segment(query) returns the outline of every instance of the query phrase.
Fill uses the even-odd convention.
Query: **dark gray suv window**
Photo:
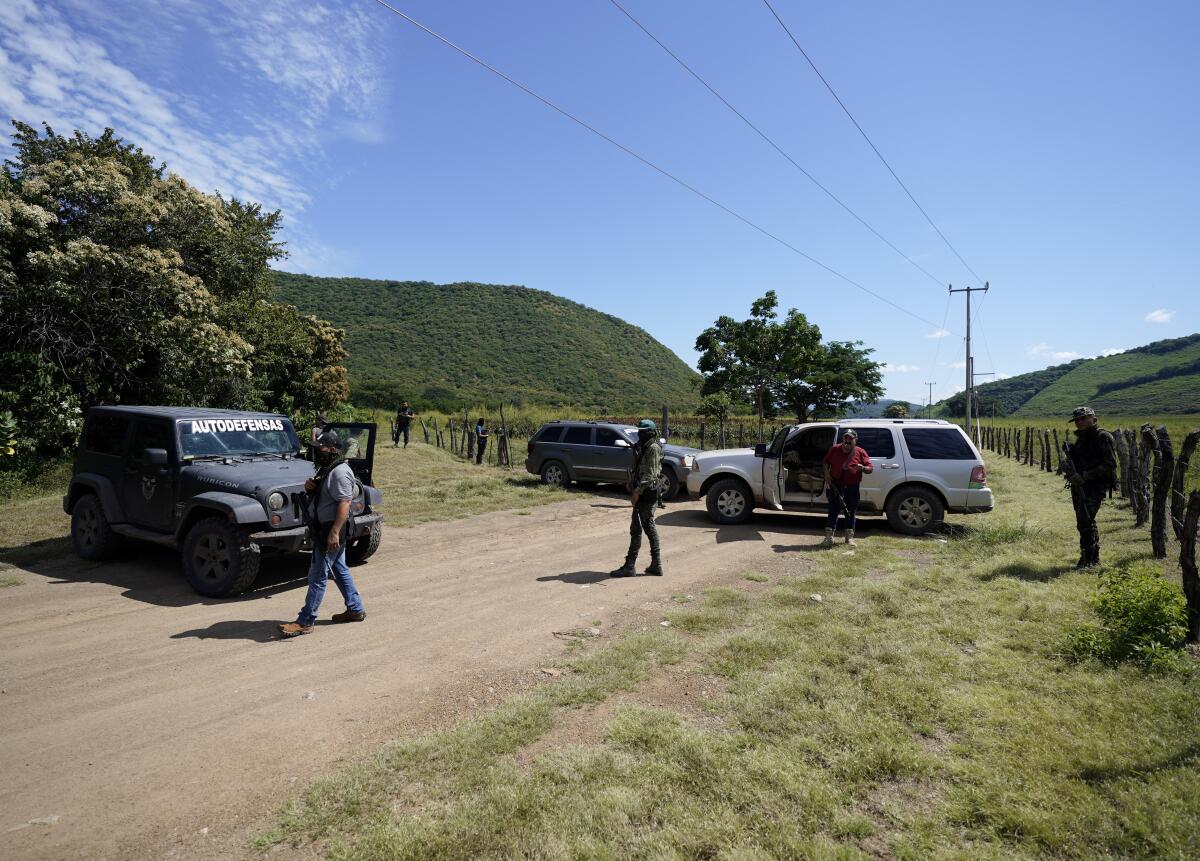
[[[564,429],[560,426],[550,426],[545,428],[540,432],[535,441],[541,443],[551,443],[560,441]]]
[[[590,445],[592,428],[590,427],[568,427],[563,440],[563,444]]]
[[[910,456],[914,459],[955,460],[975,460],[976,456],[962,433],[956,428],[907,428],[902,431]]]
[[[90,452],[107,455],[119,456],[123,454],[124,441],[131,421],[126,417],[103,415],[98,415],[93,418],[89,425],[84,446]]]
[[[610,428],[597,427],[596,432],[595,446],[615,446],[618,440],[626,439],[616,431]]]
[[[869,427],[863,428],[853,428],[858,434],[858,446],[864,449],[871,458],[895,458],[895,447],[892,432],[889,428]],[[843,428],[842,431],[846,430],[852,428]]]

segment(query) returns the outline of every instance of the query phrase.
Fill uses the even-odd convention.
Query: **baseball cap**
[[[1087,406],[1080,406],[1073,410],[1069,421],[1074,421],[1082,418],[1091,417],[1095,417],[1096,413],[1093,409]]]

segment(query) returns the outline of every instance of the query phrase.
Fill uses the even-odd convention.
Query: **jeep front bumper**
[[[311,545],[308,527],[300,526],[286,529],[270,530],[253,533],[249,536],[251,540],[260,545],[294,553],[304,549],[310,549]],[[373,525],[381,521],[381,515],[375,512],[354,517],[354,530],[350,538],[354,539],[365,536],[369,533]]]

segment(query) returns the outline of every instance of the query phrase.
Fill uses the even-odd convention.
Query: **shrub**
[[[1160,570],[1151,563],[1138,563],[1128,568],[1103,575],[1102,587],[1092,603],[1100,625],[1086,625],[1068,634],[1068,653],[1079,659],[1093,657],[1111,665],[1131,660],[1153,669],[1166,669],[1174,663],[1186,634],[1186,602],[1181,592],[1163,578]]]

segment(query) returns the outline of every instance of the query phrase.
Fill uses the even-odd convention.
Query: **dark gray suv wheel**
[[[77,554],[82,558],[90,560],[101,560],[111,556],[119,544],[120,538],[110,527],[98,497],[92,493],[88,493],[77,500],[72,510],[71,525],[71,533],[72,543]]]
[[[565,488],[570,484],[571,480],[564,464],[556,460],[549,460],[542,465],[540,473],[542,483]]]

